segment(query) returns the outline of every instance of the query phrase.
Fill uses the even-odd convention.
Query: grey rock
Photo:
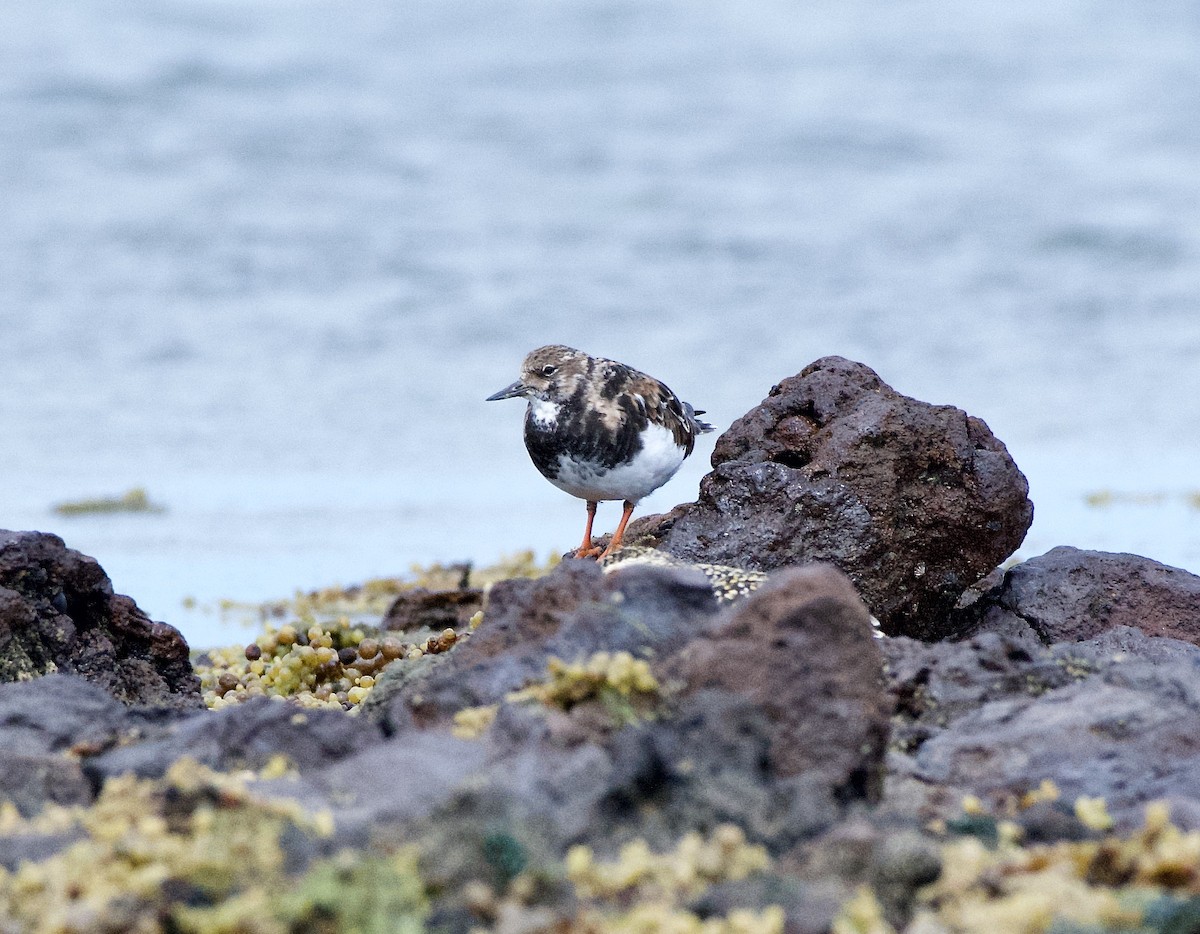
[[[503,581],[492,589],[485,613],[485,624],[436,664],[430,664],[417,673],[398,673],[395,678],[384,677],[374,691],[381,694],[367,710],[391,731],[399,731],[413,717],[420,726],[447,725],[456,712],[465,708],[501,702],[511,692],[544,675],[549,657],[555,656],[574,662],[598,651],[629,651],[638,655],[658,654],[683,641],[717,615],[719,608],[706,578],[700,572],[667,567],[639,566],[605,575],[593,561],[567,561],[542,579]]]
[[[778,776],[820,775],[836,800],[877,800],[882,782],[883,759],[888,734],[890,706],[883,687],[882,660],[871,629],[870,615],[845,575],[828,564],[783,571],[749,597],[739,602],[719,624],[694,638],[664,666],[668,677],[683,680],[687,691],[720,689],[748,699],[765,711],[772,724],[769,763]]]
[[[1104,797],[1113,816],[1128,827],[1140,821],[1143,804],[1160,797],[1179,803],[1177,818],[1196,814],[1200,793],[1200,665],[1200,648],[1182,641],[1150,636],[1128,627],[1118,627],[1093,640],[1028,650],[1028,645],[990,633],[962,643],[919,646],[912,642],[885,646],[897,709],[891,767],[893,779],[911,777],[929,792],[929,805],[946,789],[940,804],[955,804],[963,792],[1010,801],[1038,787],[1045,778],[1054,781],[1068,804],[1083,795]]]
[[[66,805],[91,803],[94,788],[83,767],[86,757],[121,742],[139,738],[144,728],[157,719],[155,714],[140,715],[132,712],[103,689],[80,678],[55,674],[28,681],[0,685],[0,797],[12,802],[25,817],[39,812],[46,803]]]
[[[78,744],[99,748],[111,745],[129,722],[127,708],[101,687],[77,677],[55,674],[31,680],[0,685],[0,753],[58,753]]]
[[[160,777],[179,759],[187,756],[208,767],[221,770],[262,768],[274,755],[283,755],[302,772],[346,758],[382,740],[382,734],[376,724],[332,710],[302,710],[284,702],[256,698],[214,712],[202,711],[157,731],[154,735],[136,744],[119,746],[94,757],[87,762],[88,771],[99,780],[130,771],[142,777]]]
[[[1129,626],[1150,634],[1184,640],[1200,646],[1200,576],[1136,555],[1082,550],[1063,546],[1009,569],[999,584],[963,613],[961,627],[970,631],[1014,631],[1024,626],[1044,644],[1089,640],[1114,627]]]

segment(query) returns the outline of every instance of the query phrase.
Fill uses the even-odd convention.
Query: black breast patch
[[[526,447],[534,464],[543,475],[551,479],[557,479],[559,458],[564,457],[605,470],[630,462],[642,447],[641,434],[648,422],[645,414],[631,396],[618,394],[612,399],[589,398],[587,384],[581,383],[569,398],[559,404],[559,420],[552,426],[541,424],[534,420],[531,407],[526,414],[524,436]]]

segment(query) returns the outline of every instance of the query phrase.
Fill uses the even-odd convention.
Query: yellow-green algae
[[[1164,492],[1147,492],[1115,491],[1108,488],[1089,492],[1084,497],[1085,505],[1097,509],[1106,509],[1117,505],[1150,506],[1162,505],[1174,501],[1181,501],[1191,509],[1200,509],[1200,491],[1191,491],[1180,494],[1172,494]]]
[[[748,843],[741,829],[733,825],[721,825],[708,837],[688,832],[669,853],[656,853],[641,839],[624,846],[613,861],[599,860],[588,846],[575,846],[566,855],[565,870],[577,907],[573,918],[541,917],[527,902],[537,883],[529,874],[518,875],[499,898],[486,886],[475,886],[467,895],[474,911],[498,929],[566,930],[596,934],[782,934],[786,918],[780,906],[731,910],[727,916],[702,918],[685,908],[685,903],[716,883],[740,881],[770,869],[773,863],[763,847]]]
[[[151,501],[146,490],[136,486],[118,497],[103,497],[61,502],[52,507],[54,512],[62,516],[73,516],[93,514],[122,513],[164,513],[166,508]]]
[[[1117,934],[1181,934],[1200,930],[1200,831],[1183,831],[1171,822],[1167,804],[1158,801],[1147,806],[1142,827],[1129,835],[1108,834],[1098,839],[1022,846],[1020,826],[1010,821],[997,821],[992,846],[976,835],[950,838],[942,845],[942,877],[919,893],[917,909],[901,934]],[[833,934],[899,934],[886,919],[874,892],[864,887],[844,906],[833,926]],[[1083,824],[1100,832],[1113,826],[1102,799],[1084,797],[1075,801],[1075,813]],[[1053,800],[1058,792],[1051,783],[1045,783],[1021,804]],[[985,817],[978,799],[968,798],[963,807],[969,818]]]
[[[307,591],[297,591],[290,599],[272,600],[255,604],[224,600],[218,605],[223,614],[242,613],[264,621],[294,616],[304,620],[317,621],[339,617],[379,617],[385,614],[397,596],[418,588],[432,590],[487,589],[496,582],[516,578],[538,578],[550,572],[562,559],[555,553],[540,562],[531,549],[503,557],[494,564],[478,568],[468,563],[448,564],[412,565],[407,576],[374,578],[352,586],[333,586]]]
[[[265,627],[249,646],[225,646],[197,654],[193,659],[205,702],[213,710],[257,696],[284,698],[305,707],[325,707],[355,712],[374,686],[381,671],[394,662],[448,651],[480,625],[484,615],[476,611],[465,627],[432,633],[427,630],[410,633],[383,631],[365,621],[379,619],[399,594],[420,587],[451,590],[463,586],[486,587],[501,579],[542,576],[558,563],[557,555],[539,564],[532,551],[525,551],[477,571],[466,565],[414,567],[411,578],[379,578],[351,588],[330,588],[297,594],[292,600],[240,607],[257,613]]]
[[[716,882],[739,881],[771,867],[770,857],[762,846],[748,843],[742,830],[735,825],[722,825],[707,839],[694,832],[685,834],[673,850],[662,854],[654,853],[642,839],[623,846],[615,860],[606,862],[597,859],[591,848],[583,845],[572,847],[566,857],[567,873],[579,896],[587,900],[623,898],[632,895],[673,900],[698,894]]]
[[[22,862],[14,872],[0,868],[0,930],[36,934],[100,934],[106,932],[201,934],[300,934],[304,932],[420,932],[427,909],[413,850],[373,854],[346,852],[312,863],[302,876],[289,875],[281,841],[286,833],[325,837],[333,831],[328,813],[306,814],[298,803],[259,798],[248,790],[247,776],[221,775],[186,759],[176,762],[160,781],[126,775],[108,780],[91,808],[47,806],[41,814],[24,821],[10,808],[0,812],[0,836],[73,832],[78,838],[47,859]]]
[[[475,739],[482,735],[494,721],[499,711],[499,704],[494,704],[462,709],[454,715],[452,730],[453,735],[461,739]]]
[[[396,661],[445,652],[470,634],[449,628],[416,642],[406,642],[396,634],[382,633],[372,627],[353,625],[345,616],[331,623],[314,623],[305,629],[291,623],[278,627],[268,627],[249,646],[218,648],[199,656],[195,665],[205,703],[213,710],[257,696],[278,697],[305,707],[325,707],[354,711],[368,695],[381,671]]]
[[[626,651],[609,652],[599,651],[582,661],[568,662],[553,656],[547,662],[546,679],[509,694],[506,699],[510,702],[534,701],[553,708],[568,710],[579,704],[593,700],[600,701],[619,722],[635,722],[651,715],[660,698],[661,688],[648,663]]]

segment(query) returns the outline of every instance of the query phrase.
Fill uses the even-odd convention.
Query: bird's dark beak
[[[518,380],[501,390],[489,396],[485,401],[495,401],[512,398],[524,397],[528,390],[527,386]]]

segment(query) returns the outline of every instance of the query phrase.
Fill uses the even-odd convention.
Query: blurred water
[[[1030,476],[1038,515],[1023,556],[1063,543],[1139,552],[1200,571],[1200,512],[1185,499],[1200,483],[1200,14],[1192,0],[1021,0],[995,5],[919,0],[598,2],[418,0],[392,5],[303,0],[68,0],[51,16],[33,0],[7,0],[0,38],[0,399],[1,527],[50,529],[101,561],[119,588],[202,644],[226,638],[209,616],[182,610],[182,597],[257,599],[404,570],[412,561],[490,559],[524,546],[546,553],[576,544],[584,510],[535,474],[520,443],[520,405],[481,402],[513,377],[526,349],[559,340],[651,370],[724,427],[761,398],[773,382],[828,352],[864,360],[901,391],[984,417]],[[139,484],[170,508],[166,515],[60,519],[48,507],[61,499],[119,492]],[[647,513],[693,497],[713,442],[710,435],[679,477],[644,503]],[[1087,508],[1083,495],[1094,490],[1163,494],[1159,502]]]

